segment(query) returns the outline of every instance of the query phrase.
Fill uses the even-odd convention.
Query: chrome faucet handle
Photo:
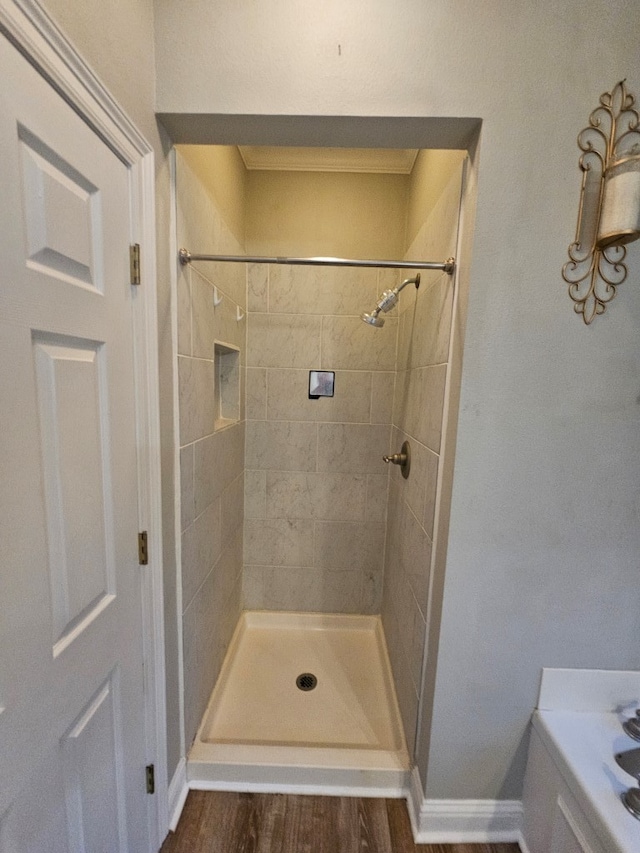
[[[615,762],[628,774],[636,779],[636,781],[640,782],[640,747],[614,754]]]
[[[621,795],[622,801],[627,809],[636,819],[640,819],[640,788],[630,788]]]
[[[632,738],[637,741],[640,741],[640,709],[637,709],[635,717],[625,720],[622,725],[625,732]]]
[[[400,453],[396,453],[391,455],[385,455],[382,457],[384,462],[400,466],[402,475],[405,479],[409,477],[411,459],[410,458],[410,446],[408,440],[403,442]]]

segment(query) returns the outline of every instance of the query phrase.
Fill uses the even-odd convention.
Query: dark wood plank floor
[[[518,844],[502,844],[414,845],[405,800],[250,794],[191,791],[188,796],[177,830],[167,838],[160,853],[519,853]]]

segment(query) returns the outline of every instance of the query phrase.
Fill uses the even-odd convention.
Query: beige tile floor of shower
[[[405,785],[409,764],[379,617],[261,612],[244,612],[240,620],[195,743],[189,757],[188,774],[191,786],[231,790],[296,791],[345,793],[372,792],[399,796]],[[317,677],[317,687],[306,693],[297,687],[296,678],[306,672]]]

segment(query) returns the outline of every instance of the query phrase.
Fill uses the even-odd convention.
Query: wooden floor
[[[169,835],[160,853],[519,853],[518,844],[500,844],[414,845],[405,800],[250,794],[190,791],[176,833]]]

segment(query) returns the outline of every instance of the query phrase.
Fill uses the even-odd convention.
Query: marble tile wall
[[[398,319],[394,311],[382,329],[371,329],[358,318],[362,312],[373,308],[378,294],[392,283],[396,273],[378,270],[251,265],[248,272],[248,304],[244,573],[243,599],[245,608],[353,613],[378,613],[381,601],[384,557],[388,470],[381,457],[389,451],[394,396]],[[310,369],[335,370],[335,397],[308,399]]]
[[[399,704],[410,752],[415,736],[428,607],[437,482],[440,453],[453,298],[453,279],[445,273],[422,272],[419,290],[407,287],[403,290],[400,305],[397,365],[392,421],[392,447],[398,451],[406,438],[411,445],[411,473],[407,480],[403,479],[399,467],[390,472],[384,577],[381,613]],[[462,171],[462,165],[451,180],[407,253],[407,259],[443,259],[455,255]]]
[[[199,263],[181,269],[178,281],[178,353],[181,498],[181,571],[185,696],[185,740],[191,745],[216,680],[241,609],[243,545],[245,424],[244,419],[244,385],[246,345],[246,265]],[[214,203],[179,152],[177,156],[177,231],[180,245],[216,253],[243,254],[242,247],[226,227]],[[216,366],[214,356],[214,342],[222,342],[240,350],[240,419],[217,430],[215,403]],[[222,302],[214,306],[214,286]],[[245,314],[239,322],[238,309]]]

